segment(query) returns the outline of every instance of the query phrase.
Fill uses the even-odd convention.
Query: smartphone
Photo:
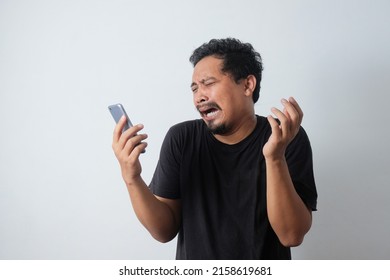
[[[133,125],[128,116],[122,104],[118,103],[119,104],[116,104],[108,106],[108,108],[110,112],[116,123],[118,123],[122,116],[125,115],[126,117],[126,123],[122,131],[122,133],[128,129],[133,126]]]

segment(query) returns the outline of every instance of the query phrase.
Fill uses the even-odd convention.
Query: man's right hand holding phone
[[[141,180],[142,180],[140,175],[142,171],[142,168],[139,159],[140,154],[146,149],[147,143],[143,141],[147,138],[147,134],[138,134],[143,128],[142,124],[134,125],[136,126],[131,127],[122,133],[123,128],[126,123],[126,117],[122,115],[122,117],[115,127],[113,137],[112,147],[121,167],[122,176],[127,185],[135,184]]]
[[[129,128],[122,133],[123,128],[126,122],[125,116],[118,121],[113,134],[113,138],[112,147],[121,167],[122,176],[126,184],[135,213],[140,221],[156,240],[162,242],[166,242],[173,239],[179,230],[181,210],[181,205],[179,200],[171,200],[155,196],[150,190],[141,177],[142,168],[139,159],[140,154],[145,150],[147,143],[143,141],[147,138],[147,134],[138,134],[143,129],[143,125],[139,124]]]

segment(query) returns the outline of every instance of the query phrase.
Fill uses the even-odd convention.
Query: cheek
[[[199,101],[199,96],[200,98],[199,93],[192,93],[192,100],[194,105],[197,106],[197,105]]]
[[[243,104],[243,98],[238,95],[241,93],[237,92],[232,92],[228,95],[226,95],[220,100],[219,104],[224,111],[228,114],[236,114],[234,113],[238,111],[236,110],[242,110],[239,108],[242,108]]]

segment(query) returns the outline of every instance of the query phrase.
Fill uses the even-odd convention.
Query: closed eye
[[[196,93],[198,90],[199,86],[209,87],[210,86],[214,85],[218,80],[212,77],[208,78],[207,78],[200,81],[199,84],[198,84],[194,82],[191,85],[191,89],[193,93]]]

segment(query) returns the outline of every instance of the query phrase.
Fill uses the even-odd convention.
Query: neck
[[[221,135],[217,134],[213,136],[219,141],[223,143],[231,145],[236,144],[240,142],[252,133],[255,128],[257,123],[257,119],[255,114],[251,115],[246,117],[247,118],[242,118],[241,121],[234,130],[232,130],[229,134]]]

